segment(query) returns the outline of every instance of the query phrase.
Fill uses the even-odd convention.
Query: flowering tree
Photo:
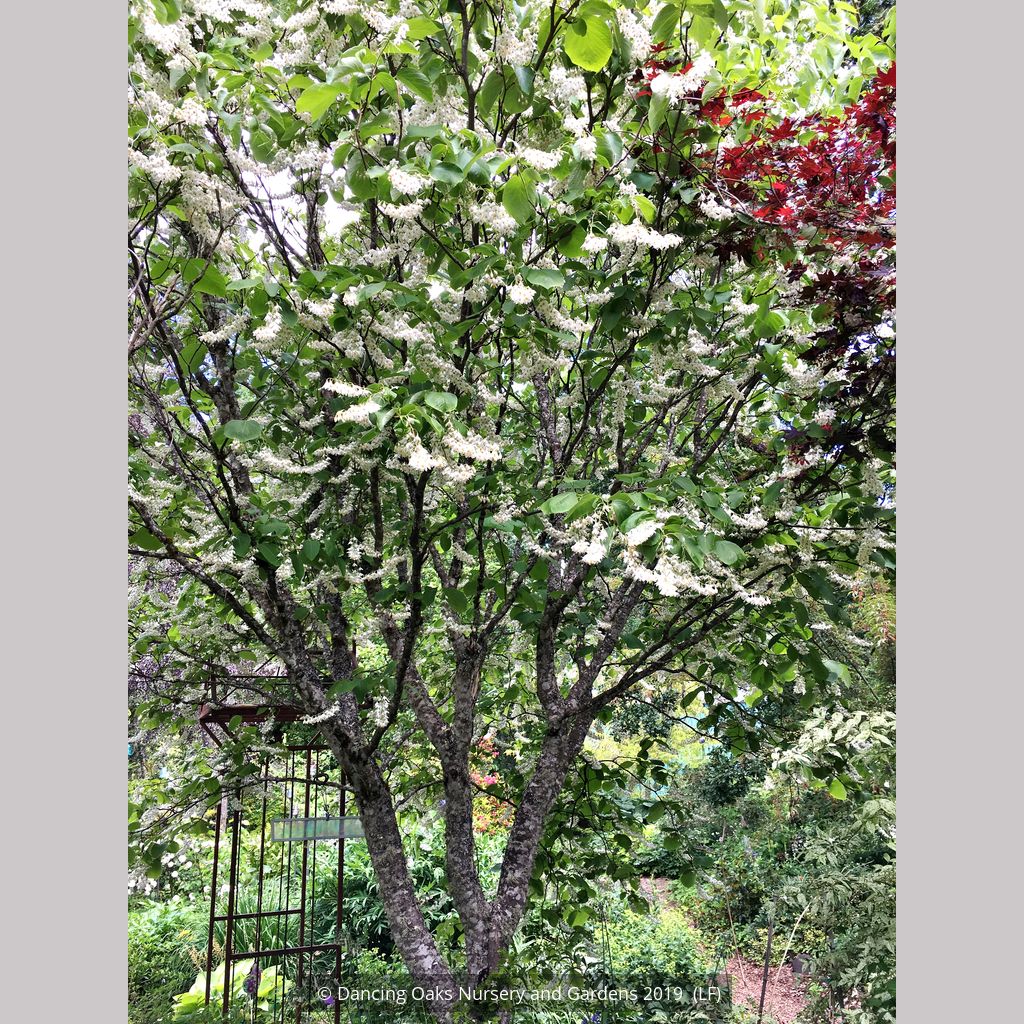
[[[844,666],[821,656],[808,607],[839,617],[853,578],[892,570],[894,73],[891,40],[855,35],[852,5],[792,0],[688,0],[684,2],[365,0],[137,0],[130,19],[130,531],[136,557],[132,649],[162,666],[167,707],[186,708],[199,679],[231,675],[273,702],[301,704],[350,779],[395,941],[413,977],[429,984],[452,976],[417,902],[395,813],[395,752],[420,743],[443,786],[448,884],[464,930],[464,969],[476,980],[498,967],[523,916],[545,823],[593,724],[619,701],[670,683],[708,709],[702,727],[740,748],[764,742],[757,705],[765,695],[799,709],[826,704]],[[517,718],[519,770],[508,778],[513,809],[497,892],[486,894],[476,868],[473,817],[477,747],[496,721]]]

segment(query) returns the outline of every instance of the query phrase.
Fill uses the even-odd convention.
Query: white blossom
[[[335,417],[337,422],[348,423],[355,423],[366,425],[370,423],[369,417],[374,413],[380,411],[381,407],[375,400],[370,400],[350,406],[338,412]]]
[[[511,300],[518,305],[525,305],[531,302],[535,295],[535,290],[527,286],[518,280],[508,288],[508,295]]]

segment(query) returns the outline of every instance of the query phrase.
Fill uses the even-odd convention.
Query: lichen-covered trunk
[[[369,854],[376,877],[393,939],[414,983],[426,989],[439,993],[454,992],[453,977],[426,923],[410,875],[391,794],[376,764],[371,760],[353,761],[336,737],[330,737],[331,747],[345,769],[353,788]],[[454,1000],[442,996],[428,1004],[435,1017],[444,1023],[451,1020]]]
[[[547,817],[565,782],[569,769],[582,750],[589,727],[589,719],[568,720],[558,731],[550,731],[544,739],[536,767],[526,787],[513,821],[502,864],[497,897],[492,903],[492,943],[500,955],[504,954],[524,916],[528,900],[528,890]]]

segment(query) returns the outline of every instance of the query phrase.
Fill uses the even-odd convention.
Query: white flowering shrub
[[[397,751],[432,774],[445,805],[449,886],[463,925],[465,968],[477,978],[496,968],[521,921],[548,812],[571,771],[592,723],[618,700],[666,680],[704,698],[706,729],[740,747],[760,744],[756,706],[764,694],[806,709],[836,701],[842,673],[820,657],[808,609],[841,620],[853,576],[893,570],[893,40],[857,34],[850,4],[780,0],[582,2],[134,0],[129,9],[130,548],[143,564],[133,594],[133,651],[159,664],[168,714],[194,714],[197,681],[234,674],[263,700],[301,704],[349,774],[395,940],[414,978],[437,979],[451,969],[427,928],[410,884],[395,811]],[[486,896],[475,868],[469,752],[480,737],[513,720],[516,763],[502,794],[515,808],[496,896]]]

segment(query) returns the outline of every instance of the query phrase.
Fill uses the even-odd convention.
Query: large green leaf
[[[396,74],[397,80],[418,96],[428,101],[433,100],[433,91],[429,80],[423,72],[414,68],[404,68]]]
[[[716,543],[714,547],[714,553],[721,561],[727,565],[731,565],[745,557],[743,550],[739,546],[732,542],[725,540],[721,540]]]
[[[579,499],[577,493],[569,491],[558,494],[550,498],[541,505],[541,510],[550,515],[554,515],[566,513],[576,505]]]
[[[226,436],[235,440],[244,441],[250,441],[259,437],[263,431],[262,425],[252,420],[242,420],[234,419],[225,424],[223,429]]]
[[[564,276],[557,270],[541,268],[525,268],[522,273],[523,278],[531,284],[547,289],[561,288],[565,282]]]
[[[575,20],[567,29],[564,38],[565,52],[575,65],[589,71],[600,71],[605,67],[612,53],[613,41],[611,30],[604,20],[594,15]]]
[[[442,412],[454,412],[458,406],[458,399],[456,395],[444,392],[431,391],[426,393],[424,400],[429,407]]]
[[[302,93],[297,102],[296,109],[299,113],[309,113],[315,121],[320,119],[338,97],[343,89],[343,83],[323,83],[311,86]]]
[[[536,194],[535,185],[520,174],[512,176],[505,186],[502,193],[502,203],[507,212],[520,224],[525,224],[533,217]]]
[[[260,127],[251,133],[250,140],[250,147],[256,160],[262,163],[270,163],[276,151],[276,143],[272,135]]]

